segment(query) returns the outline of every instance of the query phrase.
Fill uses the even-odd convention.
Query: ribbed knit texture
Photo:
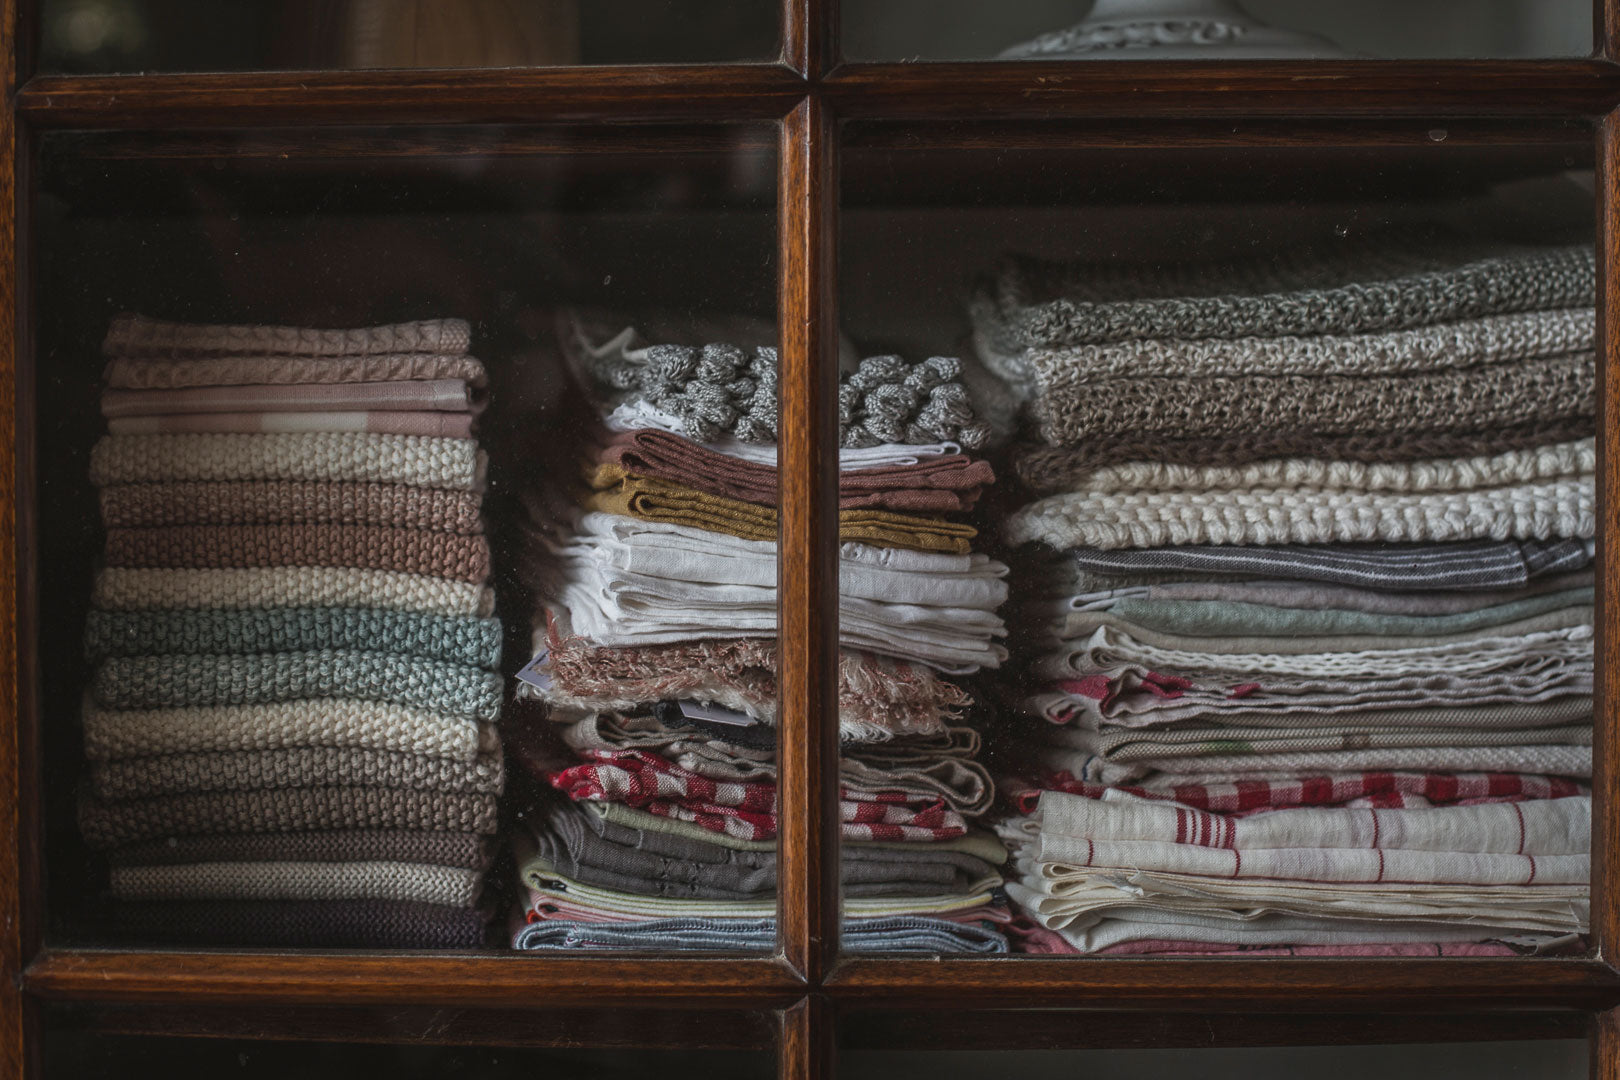
[[[224,656],[184,655],[108,658],[95,673],[92,692],[98,703],[109,708],[147,708],[251,704],[312,698],[339,697],[378,701],[492,721],[499,715],[503,684],[499,674],[477,668],[391,654],[330,650]]]
[[[487,918],[477,909],[392,901],[198,901],[182,902],[121,903],[113,908],[110,919],[124,940],[141,943],[277,948],[476,949],[485,944]]]
[[[248,862],[343,862],[372,860],[423,863],[482,871],[488,865],[494,846],[494,838],[474,833],[432,832],[393,830],[338,830],[322,832],[173,837],[114,848],[107,855],[113,866],[179,865],[215,861]]]
[[[226,654],[307,651],[329,649],[397,654],[494,669],[499,666],[502,629],[498,619],[469,616],[446,616],[370,608],[307,607],[301,608],[93,611],[87,615],[86,654],[93,660],[109,655]]]
[[[112,803],[86,797],[80,803],[80,825],[88,843],[97,848],[157,839],[173,834],[185,835],[339,829],[418,829],[453,832],[494,832],[497,821],[497,799],[492,795],[419,792],[395,789],[314,787],[295,789],[178,795]]]
[[[108,566],[193,568],[334,567],[395,571],[481,583],[490,575],[490,551],[483,536],[461,536],[416,529],[336,525],[261,525],[257,526],[175,526],[110,529],[107,534],[105,560]]]
[[[96,764],[91,771],[92,791],[102,799],[115,800],[197,792],[294,788],[318,785],[381,787],[428,791],[498,794],[503,790],[504,778],[500,754],[486,754],[471,762],[382,750],[301,747],[277,750],[220,752],[127,758]]]
[[[87,706],[83,714],[85,753],[93,761],[142,756],[309,747],[335,747],[392,751],[468,762],[500,745],[493,728],[460,716],[384,703],[346,699],[313,699],[250,705],[148,709],[109,709]]]
[[[205,386],[331,384],[418,380],[460,379],[477,388],[488,382],[484,366],[473,357],[456,355],[406,354],[326,358],[286,357],[214,357],[191,359],[111,359],[104,369],[104,379],[110,387],[125,389],[176,389]]]
[[[332,357],[410,353],[459,354],[467,352],[470,341],[470,325],[462,319],[433,319],[350,329],[328,329],[250,324],[198,324],[164,321],[124,312],[113,319],[102,345],[103,355],[130,357],[223,356],[287,356]]]
[[[368,861],[343,863],[228,862],[170,866],[129,866],[112,868],[110,890],[113,897],[123,900],[378,900],[409,901],[465,907],[474,904],[481,888],[481,874],[470,870],[411,863]]]
[[[494,593],[487,587],[448,579],[393,572],[336,568],[293,568],[197,570],[106,568],[97,574],[92,602],[101,609],[126,611],[159,608],[215,608],[248,609],[315,606],[364,607],[442,615],[488,617],[494,613]]]
[[[367,482],[472,491],[483,487],[484,458],[475,440],[339,432],[304,433],[104,436],[91,451],[90,480],[97,485],[177,481],[239,481],[266,480]]]
[[[107,528],[190,525],[323,524],[399,527],[468,534],[480,531],[481,494],[401,485],[318,481],[197,481],[189,482],[122,484],[106,486],[99,491],[103,523]]]

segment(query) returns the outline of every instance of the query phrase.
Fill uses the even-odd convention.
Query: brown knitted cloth
[[[204,862],[264,862],[277,861],[314,862],[389,861],[422,863],[478,870],[487,867],[496,843],[492,837],[473,833],[384,830],[340,830],[323,832],[247,834],[207,836],[177,836],[113,848],[106,855],[113,866],[182,865]]]
[[[377,483],[298,481],[201,481],[110,485],[100,490],[103,523],[109,528],[186,525],[321,524],[401,527],[471,535],[481,530],[480,493]]]
[[[102,848],[178,835],[342,829],[401,829],[458,832],[494,832],[497,821],[497,798],[487,794],[454,794],[365,787],[314,787],[276,790],[177,795],[110,803],[88,796],[81,800],[79,815],[84,838],[92,847]]]
[[[325,566],[413,573],[479,583],[489,578],[491,553],[484,536],[455,536],[419,529],[340,525],[260,525],[256,526],[187,526],[109,529],[106,540],[105,562],[112,567],[189,568],[213,569],[303,566]]]
[[[316,786],[400,788],[424,791],[500,794],[504,780],[501,754],[483,754],[471,762],[383,750],[325,747],[298,747],[259,751],[230,751],[123,758],[100,763],[91,768],[91,787],[98,797],[111,801],[187,793],[296,788]]]
[[[114,316],[102,345],[103,355],[132,357],[229,356],[281,357],[288,356],[331,358],[349,356],[409,354],[466,354],[470,340],[470,325],[464,320],[455,318],[422,320],[357,328],[329,329],[259,324],[207,324],[166,321],[126,312]]]
[[[595,459],[600,464],[620,465],[626,473],[672,481],[706,493],[766,506],[777,506],[777,468],[725,455],[670,432],[648,429],[622,433],[613,438]],[[914,513],[970,511],[984,488],[995,481],[990,463],[959,454],[927,458],[913,465],[842,471],[839,477],[839,509],[875,508]]]
[[[475,387],[484,387],[488,378],[481,361],[465,355],[406,354],[316,358],[293,356],[215,357],[164,359],[111,359],[104,369],[104,380],[109,387],[128,389],[159,389],[243,385],[290,385],[358,383],[460,379]]]
[[[112,921],[122,941],[131,944],[145,943],[224,947],[427,949],[477,949],[485,943],[487,917],[481,910],[407,901],[351,900],[319,901],[190,901],[122,902],[111,906]]]
[[[1130,435],[1089,439],[1073,447],[1023,446],[1015,452],[1012,466],[1023,484],[1039,494],[1054,494],[1083,489],[1095,469],[1126,462],[1145,461],[1204,466],[1240,465],[1276,458],[1302,457],[1370,463],[1481,456],[1592,437],[1595,423],[1589,418],[1570,418],[1519,425],[1508,425],[1483,431],[1324,435],[1260,430],[1223,437],[1191,438],[1146,438]]]

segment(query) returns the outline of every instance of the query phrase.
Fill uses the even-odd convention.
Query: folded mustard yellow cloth
[[[777,509],[704,492],[662,479],[629,474],[618,464],[589,465],[585,475],[594,492],[586,502],[589,509],[641,519],[720,532],[750,540],[776,542],[778,534]],[[933,517],[911,515],[869,508],[842,510],[839,515],[841,540],[865,542],[874,546],[962,554],[970,552],[970,542],[978,533],[972,526]]]

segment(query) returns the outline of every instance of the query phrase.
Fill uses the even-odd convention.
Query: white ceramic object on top
[[[1069,28],[1048,33],[1001,52],[1002,59],[1253,59],[1346,57],[1352,54],[1325,37],[1267,25],[1246,14],[1234,0],[1097,0],[1087,18]]]

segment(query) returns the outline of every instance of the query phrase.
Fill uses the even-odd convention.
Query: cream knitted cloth
[[[491,616],[494,611],[494,592],[486,586],[415,574],[342,568],[303,567],[259,569],[155,569],[105,568],[96,574],[93,605],[108,610],[167,608],[367,607],[445,615]]]
[[[208,386],[329,384],[460,379],[477,388],[485,385],[488,377],[480,361],[465,355],[400,354],[326,358],[292,356],[212,357],[189,359],[113,359],[105,366],[103,378],[109,387],[120,389],[177,389]]]
[[[319,699],[236,706],[135,710],[108,710],[87,703],[83,715],[85,754],[93,761],[139,756],[239,751],[265,751],[296,747],[328,747],[393,751],[469,762],[500,745],[496,728],[459,717],[386,703],[345,699]]]
[[[410,353],[463,354],[470,344],[470,325],[464,320],[455,318],[426,320],[349,329],[326,329],[250,324],[197,324],[157,320],[128,312],[114,317],[102,346],[103,355],[132,357],[229,356],[285,356],[330,357]]]
[[[372,862],[214,862],[172,866],[118,866],[111,869],[111,895],[121,900],[397,900],[466,907],[477,901],[483,875],[477,870],[415,863],[376,861]]]
[[[475,440],[346,432],[235,434],[208,433],[103,437],[92,450],[89,479],[96,485],[174,481],[302,480],[374,482],[457,490],[481,490],[487,461]]]

